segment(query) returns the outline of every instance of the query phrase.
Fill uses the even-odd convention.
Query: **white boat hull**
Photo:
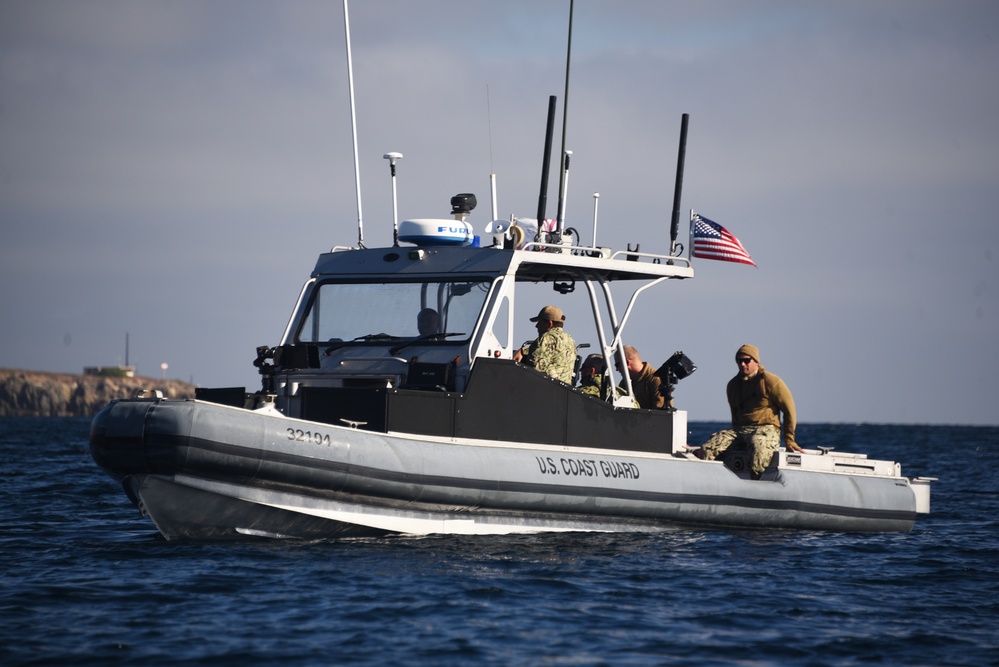
[[[780,463],[757,481],[719,461],[707,462],[682,454],[465,439],[376,432],[285,417],[275,411],[257,412],[199,401],[138,400],[113,403],[95,419],[90,443],[96,461],[122,481],[130,496],[168,539],[221,539],[256,536],[312,539],[390,533],[498,534],[549,531],[665,531],[681,525],[758,527],[847,531],[905,531],[911,529],[917,513],[917,494],[893,464],[807,454],[805,467],[782,452]]]

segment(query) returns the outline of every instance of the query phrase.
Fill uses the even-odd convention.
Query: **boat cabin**
[[[632,394],[628,374],[620,375],[611,360],[624,360],[622,333],[639,293],[666,280],[693,277],[689,259],[574,245],[568,236],[555,243],[522,239],[513,223],[481,244],[462,211],[454,220],[420,220],[400,225],[402,244],[384,248],[335,248],[320,256],[277,348],[261,348],[257,364],[264,376],[264,393],[285,416],[385,432],[405,432],[432,436],[666,451],[685,445],[686,412],[636,409],[630,397],[611,390],[599,399],[512,360],[524,341],[515,337],[515,327],[523,328],[529,316],[517,303],[533,303],[525,293],[543,291],[541,297],[557,304],[570,293],[591,312],[575,306],[566,327],[584,352],[600,352],[608,362],[606,387],[622,383]],[[630,282],[634,290],[623,312],[618,312],[611,294],[612,283]],[[589,318],[593,340],[579,340],[582,323]],[[200,397],[226,402],[207,393]]]

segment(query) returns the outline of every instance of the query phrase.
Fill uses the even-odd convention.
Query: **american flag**
[[[693,244],[692,253],[694,257],[747,264],[757,266],[739,240],[724,227],[695,213],[692,217],[693,229]]]

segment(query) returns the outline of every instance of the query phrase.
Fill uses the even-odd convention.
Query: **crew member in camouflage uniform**
[[[759,361],[760,355],[757,347],[748,344],[740,347],[735,356],[740,372],[727,383],[726,391],[732,417],[732,428],[713,434],[696,454],[711,461],[735,444],[746,447],[751,457],[751,467],[753,478],[758,480],[780,446],[781,415],[783,415],[784,443],[788,451],[804,451],[795,443],[796,411],[791,393],[780,377],[766,371]]]
[[[603,355],[595,353],[590,355],[585,359],[580,368],[580,384],[578,388],[582,393],[599,398],[601,397],[601,388],[607,368]],[[618,397],[627,395],[627,391],[619,385],[615,390]],[[632,399],[633,407],[638,408],[638,402]]]
[[[606,366],[602,354],[589,354],[580,366],[580,384],[578,388],[582,393],[600,398],[600,388],[603,381],[603,376],[606,370]]]
[[[542,308],[537,317],[529,318],[535,323],[539,336],[535,341],[515,352],[513,357],[515,361],[523,363],[545,373],[571,386],[576,357],[576,345],[573,339],[563,328],[565,316],[559,307],[549,305]]]

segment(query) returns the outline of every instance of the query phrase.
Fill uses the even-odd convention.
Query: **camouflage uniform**
[[[532,343],[521,350],[524,364],[546,373],[550,376],[567,384],[572,384],[576,355],[576,345],[572,337],[560,327],[554,327],[541,335]]]
[[[763,473],[780,446],[780,429],[770,424],[742,426],[717,432],[702,446],[705,460],[712,460],[732,446],[739,450],[748,450],[752,457],[750,467],[753,473],[758,476]]]
[[[582,393],[599,398],[600,396],[600,386],[603,381],[603,376],[598,373],[591,376],[582,378],[579,389]]]
[[[579,388],[580,392],[600,399],[600,387],[603,381],[603,374],[595,374],[591,376],[582,378]],[[627,396],[627,391],[623,388],[619,386],[616,389],[617,396]],[[639,407],[638,402],[633,399],[632,402],[635,408]]]

